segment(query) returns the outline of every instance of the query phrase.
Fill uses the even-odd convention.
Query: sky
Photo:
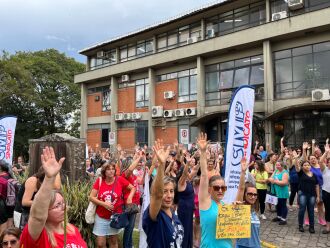
[[[192,9],[216,1],[214,0],[0,0],[0,51],[4,50],[12,54],[18,51],[32,51],[43,50],[49,48],[54,48],[79,61],[85,63],[86,57],[79,54],[79,50],[89,47],[93,45],[144,27],[177,15]]]

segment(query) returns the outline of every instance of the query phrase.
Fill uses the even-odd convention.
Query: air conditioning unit
[[[175,116],[180,117],[185,116],[185,109],[176,109],[175,112]]]
[[[166,118],[170,118],[173,117],[173,110],[164,110],[164,115],[162,115]]]
[[[325,101],[330,100],[330,98],[329,89],[316,89],[312,91],[312,101]]]
[[[132,118],[132,114],[130,113],[124,113],[124,120],[130,120]]]
[[[172,91],[165,91],[164,94],[164,99],[173,99],[175,97],[175,93]]]
[[[186,107],[185,112],[187,116],[192,116],[196,115],[196,108],[192,107],[194,108],[187,108]]]
[[[304,7],[304,0],[288,0],[288,6],[290,10],[295,10],[300,9]]]
[[[272,14],[272,21],[276,21],[287,17],[287,12],[285,11],[280,11],[282,12],[277,12]]]
[[[118,113],[116,114],[115,115],[115,121],[120,121],[124,120],[124,114],[122,113]]]
[[[126,74],[121,76],[121,81],[124,82],[128,82],[129,80],[129,75]]]
[[[207,31],[207,37],[210,38],[215,37],[215,30],[214,29],[210,29],[208,30]]]
[[[97,58],[104,58],[105,56],[105,52],[103,51],[98,51],[97,54]]]
[[[152,118],[159,117],[163,117],[163,106],[153,106],[152,109]]]
[[[132,118],[133,120],[137,120],[142,118],[142,116],[140,112],[135,112],[137,113],[132,113]]]
[[[190,37],[188,38],[187,39],[187,44],[191,44],[197,42],[198,41],[198,37]]]

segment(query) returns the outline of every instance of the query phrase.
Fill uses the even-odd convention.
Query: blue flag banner
[[[0,160],[5,160],[8,164],[12,165],[13,153],[14,140],[15,132],[16,127],[17,117],[13,116],[4,116],[0,117]]]
[[[241,168],[240,163],[242,157],[246,157],[247,161],[250,160],[252,136],[252,127],[255,96],[254,95],[255,91],[253,87],[245,85],[238,88],[233,95],[229,109],[228,116],[227,131],[225,155],[225,181],[228,189],[223,200],[227,203],[232,203],[236,198],[237,190],[239,185]]]

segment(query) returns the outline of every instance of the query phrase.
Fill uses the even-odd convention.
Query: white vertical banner
[[[189,143],[189,129],[180,129],[180,143],[188,145]]]
[[[14,138],[15,134],[16,125],[17,121],[17,117],[13,116],[3,116],[1,117],[0,118],[0,160],[5,160],[8,164],[12,165],[13,155]]]
[[[242,157],[246,157],[247,161],[249,161],[251,152],[252,130],[253,116],[255,96],[255,91],[253,87],[244,85],[237,89],[233,95],[229,109],[228,116],[227,131],[225,155],[225,181],[228,188],[224,198],[225,203],[230,203],[235,201],[240,179],[241,167],[240,162]]]
[[[142,198],[143,198],[143,204],[142,202],[140,217],[139,224],[138,228],[140,232],[139,243],[139,248],[148,248],[147,241],[147,237],[144,231],[142,226],[143,218],[144,213],[146,209],[150,204],[150,198],[149,179],[150,181],[149,175],[147,170],[146,172],[144,184],[144,190]]]
[[[109,132],[109,145],[114,145],[115,143],[115,132]]]

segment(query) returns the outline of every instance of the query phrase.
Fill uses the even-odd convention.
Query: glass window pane
[[[162,36],[158,36],[157,41],[157,48],[163,48],[167,46],[167,36],[165,35],[160,35]]]
[[[190,97],[190,101],[196,101],[197,99],[197,94],[191,94]]]
[[[227,32],[233,30],[233,16],[231,15],[227,17],[225,17],[220,19],[219,24],[219,28],[220,34],[222,34],[229,33]]]
[[[248,58],[238,59],[240,60],[235,60],[235,67],[238,67],[250,65],[251,60],[250,57],[246,57]]]
[[[168,46],[172,46],[177,44],[178,40],[177,39],[177,33],[175,32],[176,33],[168,34]]]
[[[185,95],[189,95],[189,77],[182,77],[184,78],[179,78],[179,96]]]
[[[263,55],[259,55],[257,56],[251,57],[251,64],[262,63],[263,61]]]
[[[236,13],[234,19],[233,18],[234,26],[237,27],[243,27],[241,26],[247,27],[249,23],[249,11],[242,11],[244,12]]]
[[[153,50],[153,41],[149,40],[151,41],[147,41],[146,44],[146,53],[152,52]]]
[[[197,73],[197,68],[193,68],[195,69],[190,69],[190,75],[196,75]]]
[[[206,76],[206,92],[211,92],[218,91],[219,89],[219,72],[214,72],[210,73],[207,73]]]
[[[145,87],[145,100],[149,100],[149,84],[146,84]]]
[[[217,64],[213,65],[206,66],[205,70],[207,71],[205,72],[211,72],[219,70],[219,65]]]
[[[189,70],[184,70],[186,71],[182,71],[178,72],[177,76],[180,78],[181,77],[189,76]]]
[[[121,61],[125,61],[127,57],[127,49],[126,48],[122,48],[121,50],[120,48],[120,59]]]
[[[234,71],[232,70],[227,70],[229,71],[224,71],[220,73],[220,89],[225,89],[232,88],[233,86],[233,77]]]
[[[132,46],[128,48],[128,57],[132,57],[136,55],[136,51],[135,46]]]
[[[328,52],[316,53],[314,55],[314,77],[317,81],[321,81],[328,84],[329,86],[330,82],[330,72],[329,67],[330,55],[330,51],[326,51]]]
[[[137,45],[137,50],[136,51],[137,55],[144,54],[146,52],[145,49],[145,43],[141,43]]]
[[[197,76],[190,76],[190,94],[194,94],[197,93]]]
[[[234,61],[230,61],[222,63],[220,65],[220,70],[224,70],[233,68],[234,66]]]
[[[275,52],[275,59],[287,58],[291,56],[291,50],[289,49],[290,50],[285,50],[277,52]]]
[[[292,71],[291,62],[291,58],[287,58],[289,59],[284,59],[276,61],[275,62],[275,69],[276,79],[276,83],[288,82],[292,82]]]
[[[312,46],[303,46],[305,47],[301,47],[292,49],[292,55],[295,56],[301,55],[308,54],[312,53]]]
[[[249,73],[250,69],[248,66],[247,68],[243,68],[235,70],[235,76],[234,83],[234,87],[238,87],[242,85],[247,85],[249,81]]]
[[[144,85],[140,85],[136,86],[136,101],[143,101],[144,99]]]
[[[277,95],[279,98],[285,98],[292,97],[292,84],[291,82],[289,83],[280,84],[276,85],[276,89]]]
[[[330,42],[326,42],[322,43],[313,45],[313,50],[314,52],[329,51],[330,49]]]
[[[179,42],[182,43],[186,43],[188,38],[189,38],[189,29],[187,26],[187,29],[183,30],[179,30]]]
[[[263,65],[258,65],[256,66],[252,66],[251,68],[250,85],[257,85],[264,84],[264,70]]]
[[[310,55],[306,55],[295,57],[293,57],[293,81],[301,81],[310,79],[314,77],[314,70],[313,65],[312,54],[308,54]]]

